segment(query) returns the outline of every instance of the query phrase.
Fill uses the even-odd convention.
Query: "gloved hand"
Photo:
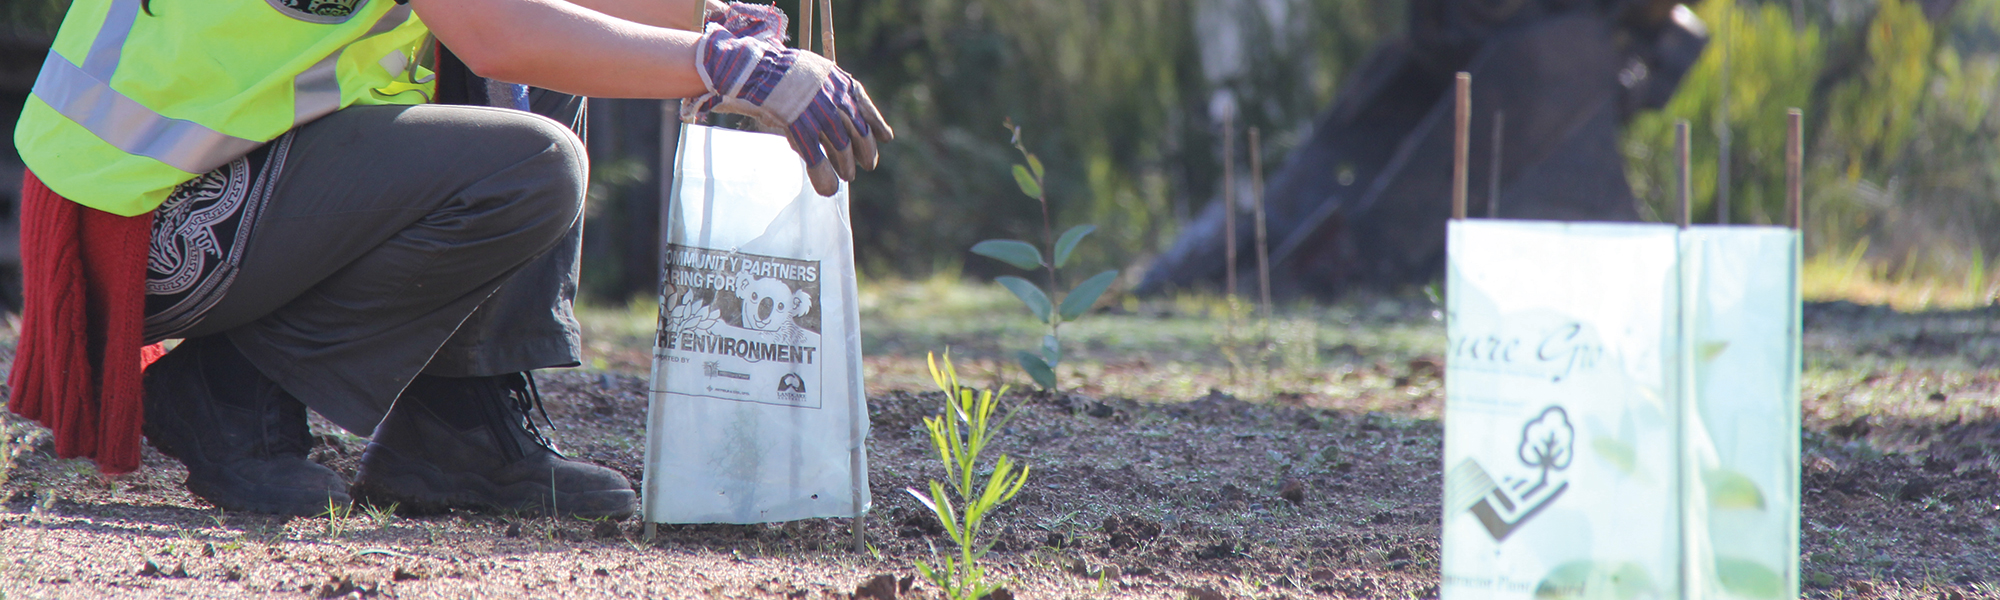
[[[710,24],[696,47],[696,68],[708,92],[683,104],[683,118],[693,118],[710,111],[749,115],[767,127],[785,132],[794,150],[803,157],[816,192],[829,196],[838,190],[838,180],[853,181],[856,165],[873,170],[878,160],[877,135],[884,141],[893,139],[893,133],[860,84],[828,60],[814,53],[769,44],[754,38],[738,37],[722,26]]]
[[[784,47],[788,38],[787,34],[789,23],[787,14],[773,5],[731,2],[722,10],[709,10],[706,14],[706,24],[720,25],[738,38],[754,38],[776,47]]]

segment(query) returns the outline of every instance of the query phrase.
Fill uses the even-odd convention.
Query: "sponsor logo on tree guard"
[[[1532,471],[1532,475],[1504,477],[1497,485],[1475,461],[1469,461],[1467,467],[1473,472],[1464,476],[1485,481],[1482,487],[1490,490],[1468,509],[1479,521],[1495,541],[1503,541],[1550,505],[1568,489],[1569,484],[1561,474],[1573,462],[1575,433],[1565,410],[1559,406],[1549,406],[1523,426],[1521,440],[1516,449],[1516,458]]]
[[[661,293],[662,303],[656,348],[667,371],[661,391],[738,401],[816,408],[821,404],[816,394],[821,370],[820,341],[820,266],[818,262],[676,245],[670,245],[664,267]]]

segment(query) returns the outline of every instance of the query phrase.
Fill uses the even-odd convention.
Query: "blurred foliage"
[[[1991,279],[1989,269],[2000,242],[1991,232],[2000,228],[2000,89],[2000,0],[1967,0],[1940,22],[1931,22],[1913,0],[1848,0],[1806,3],[1784,1],[1710,0],[1696,10],[1709,25],[1714,42],[1665,111],[1639,116],[1628,128],[1626,155],[1636,194],[1653,215],[1672,214],[1672,122],[1683,117],[1693,122],[1694,203],[1697,221],[1714,221],[1720,137],[1725,130],[1732,141],[1731,221],[1772,224],[1783,220],[1785,108],[1798,106],[1806,111],[1806,221],[1808,254],[1827,257],[1819,266],[1845,264],[1869,281]],[[1950,303],[1983,303],[1991,298],[1955,298]]]
[[[1235,93],[1243,124],[1270,132],[1266,156],[1280,156],[1307,133],[1312,119],[1330,103],[1337,82],[1381,38],[1399,31],[1404,2],[1368,0],[1163,0],[1136,2],[1105,0],[883,0],[837,3],[840,63],[857,73],[899,134],[896,143],[885,145],[881,171],[861,177],[853,189],[859,258],[870,273],[917,275],[964,262],[965,240],[996,238],[1035,239],[1040,220],[1036,203],[1020,198],[1009,175],[1011,148],[999,123],[1006,118],[1041,133],[1031,149],[1046,160],[1049,193],[1068,200],[1055,207],[1058,221],[1097,223],[1109,252],[1091,257],[1086,268],[1119,267],[1170,241],[1180,216],[1196,211],[1219,189],[1219,126],[1210,119],[1211,94],[1220,87]],[[1215,38],[1240,41],[1242,70],[1229,70],[1231,54],[1199,39],[1212,30]],[[995,268],[989,262],[964,265],[983,274]]]
[[[0,3],[0,31],[7,29],[14,29],[53,34],[60,24],[64,13],[70,4],[70,0],[7,0]]]
[[[1220,90],[1234,97],[1240,126],[1263,128],[1268,169],[1275,172],[1339,91],[1339,85],[1377,43],[1402,34],[1408,0],[846,0],[835,2],[841,64],[863,80],[900,135],[883,149],[881,170],[862,176],[852,191],[858,257],[869,276],[916,276],[967,269],[974,277],[1000,274],[997,263],[965,260],[968,239],[1035,239],[1040,209],[1019,195],[1009,173],[1008,135],[996,125],[1006,118],[1038,132],[1031,150],[1044,158],[1057,221],[1098,223],[1102,252],[1087,258],[1084,269],[1125,267],[1170,242],[1181,220],[1217,196],[1221,176],[1220,127],[1210,109]],[[1665,216],[1672,196],[1671,125],[1676,118],[1693,120],[1696,218],[1713,221],[1722,134],[1730,136],[1732,222],[1770,223],[1783,219],[1783,109],[1794,106],[1807,110],[1807,249],[1825,265],[1855,264],[1873,281],[1965,278],[2000,261],[2000,156],[2000,0],[1963,0],[1949,16],[1929,21],[1916,0],[1706,0],[1695,5],[1715,40],[1665,111],[1639,115],[1626,131],[1627,169],[1644,214]],[[629,204],[657,202],[651,160],[600,159],[592,198],[598,230],[647,219]],[[0,0],[0,29],[53,31],[68,0]],[[617,266],[603,255],[637,243],[592,245],[593,279]],[[779,6],[796,16],[798,0],[778,0]],[[1979,282],[2000,281],[2000,274],[1981,272]]]
[[[1671,219],[1674,188],[1673,123],[1685,117],[1694,123],[1691,148],[1696,220],[1714,221],[1712,202],[1718,180],[1719,148],[1716,121],[1720,121],[1733,132],[1733,199],[1732,221],[1769,223],[1783,219],[1785,107],[1806,107],[1823,64],[1824,43],[1817,27],[1794,30],[1792,17],[1780,6],[1740,7],[1725,1],[1705,2],[1697,12],[1710,27],[1712,43],[1664,111],[1644,113],[1626,128],[1628,171],[1636,193],[1659,220]],[[1723,52],[1732,56],[1728,86],[1730,105],[1726,115],[1721,110]]]

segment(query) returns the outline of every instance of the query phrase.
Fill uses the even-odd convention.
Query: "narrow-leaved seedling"
[[[937,557],[939,565],[917,561],[919,574],[945,592],[950,600],[974,600],[985,596],[998,586],[988,584],[979,561],[993,544],[980,538],[984,518],[1000,505],[1012,499],[1023,488],[1030,469],[1025,465],[1017,465],[1003,454],[991,466],[991,475],[982,483],[975,479],[980,468],[979,457],[996,432],[1004,429],[1014,412],[994,423],[992,416],[1004,387],[997,393],[992,390],[977,391],[962,387],[947,354],[941,370],[935,355],[929,356],[929,368],[935,382],[946,394],[943,414],[923,420],[946,474],[947,483],[931,479],[928,494],[909,487],[905,490],[932,512],[957,546],[956,557],[949,553]]]

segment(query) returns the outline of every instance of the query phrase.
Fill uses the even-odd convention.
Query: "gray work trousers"
[[[275,189],[253,230],[237,274],[224,296],[184,337],[224,334],[267,377],[334,423],[358,435],[370,435],[414,376],[420,373],[452,377],[484,376],[580,364],[580,335],[572,313],[588,165],[579,135],[550,116],[580,125],[581,99],[548,93],[537,98],[538,114],[474,106],[381,106],[348,108],[298,128]]]

